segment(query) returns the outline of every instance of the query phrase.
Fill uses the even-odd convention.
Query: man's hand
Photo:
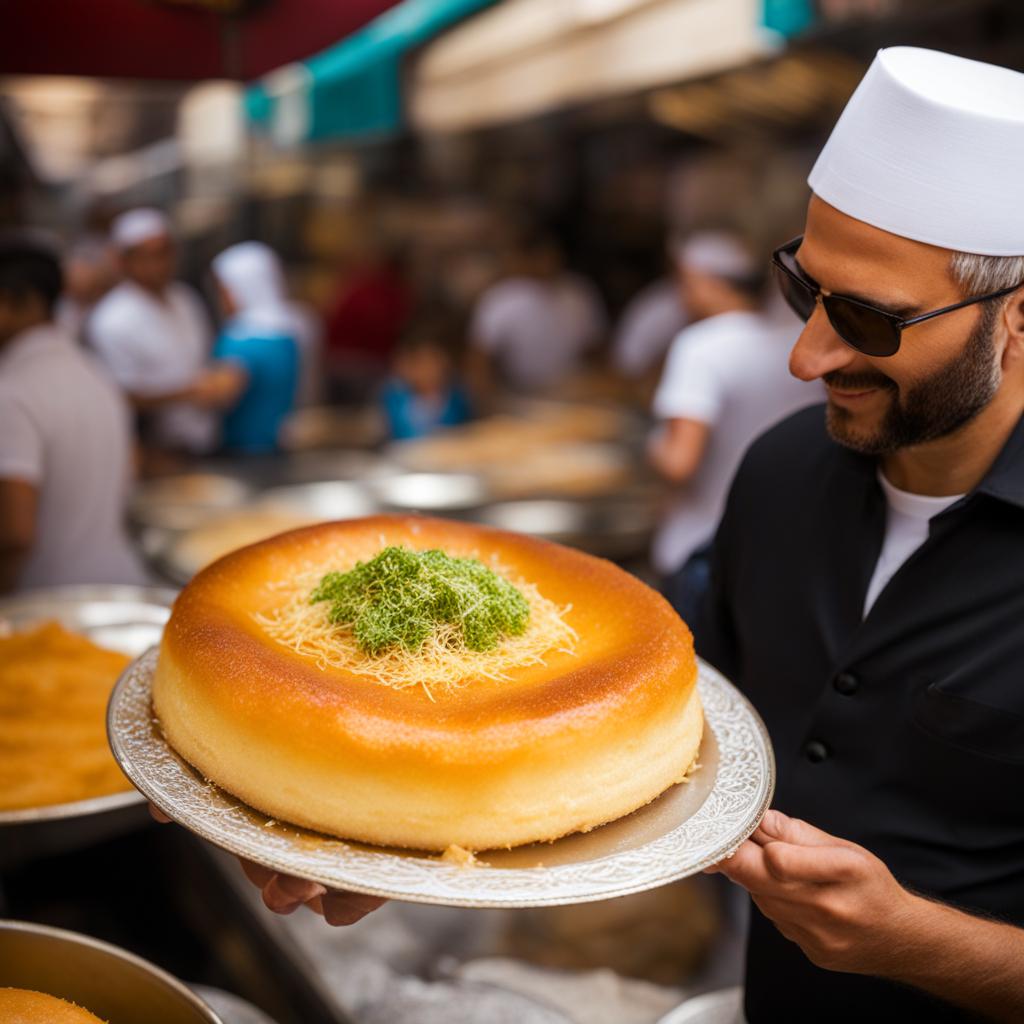
[[[909,892],[899,884],[882,861],[865,849],[777,811],[769,811],[755,833],[732,857],[707,870],[721,873],[748,890],[761,912],[817,966],[831,970],[875,975],[921,988],[939,998],[1001,1022],[1024,1021],[1024,930],[1000,922],[981,918]]]
[[[275,913],[289,915],[304,904],[323,917],[329,925],[339,926],[354,924],[386,902],[383,898],[345,891],[329,890],[322,885],[276,872],[243,859],[239,858],[243,871],[251,883],[261,890],[264,904]]]
[[[347,891],[329,890],[322,885],[276,872],[238,857],[244,875],[261,891],[264,904],[275,913],[289,915],[304,904],[324,918],[328,924],[338,926],[354,924],[385,903],[386,899]],[[156,822],[167,823],[172,820],[151,803],[148,810]]]
[[[923,901],[902,888],[882,861],[864,848],[828,834],[800,820],[771,809],[750,839],[729,859],[708,870],[720,872],[749,891],[755,904],[785,937],[798,944],[812,962],[826,969],[856,973],[885,974],[901,942],[900,937],[912,932]]]

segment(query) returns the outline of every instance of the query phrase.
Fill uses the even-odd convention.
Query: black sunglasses
[[[802,234],[773,251],[771,261],[779,287],[789,306],[805,322],[809,320],[820,298],[831,325],[843,341],[853,348],[869,356],[884,357],[895,355],[899,349],[903,329],[973,304],[1008,295],[1022,286],[1024,282],[990,293],[970,298],[954,304],[907,319],[854,298],[835,294],[823,294],[820,286],[803,271],[794,257],[803,240]]]

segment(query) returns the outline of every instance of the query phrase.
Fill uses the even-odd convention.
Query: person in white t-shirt
[[[558,243],[544,231],[528,230],[517,239],[509,266],[509,274],[485,290],[477,302],[470,327],[469,381],[472,389],[486,396],[498,379],[516,392],[546,393],[564,382],[581,367],[585,356],[600,340],[606,329],[605,311],[596,290],[583,278],[566,270]]]
[[[131,430],[129,410],[119,391],[93,359],[52,317],[61,288],[61,268],[55,253],[35,239],[22,235],[0,238],[0,592],[47,585],[87,583],[143,583],[148,580],[126,537],[122,519],[131,470]]]
[[[787,355],[800,325],[766,317],[757,306],[763,280],[746,246],[734,235],[722,232],[694,234],[683,246],[680,255],[683,297],[695,323],[680,332],[671,347],[653,403],[653,412],[661,423],[649,443],[650,462],[662,477],[673,484],[677,494],[655,537],[651,560],[664,581],[665,594],[684,618],[692,622],[707,581],[706,547],[721,515],[731,480],[749,443],[786,414],[821,400],[821,388],[795,380],[787,370]]]
[[[156,447],[200,454],[210,451],[217,441],[217,417],[213,411],[232,404],[246,381],[232,363],[208,364],[213,331],[203,303],[191,288],[175,279],[176,248],[166,216],[156,209],[140,208],[121,215],[112,225],[111,238],[120,258],[124,278],[94,309],[88,327],[88,341],[114,378],[149,423],[147,440]]]
[[[683,302],[680,260],[684,247],[679,239],[673,238],[668,242],[666,271],[664,275],[641,289],[628,303],[619,318],[611,346],[611,363],[615,370],[624,377],[633,381],[646,381],[652,386],[662,367],[662,363],[674,339],[689,322],[690,318]]]

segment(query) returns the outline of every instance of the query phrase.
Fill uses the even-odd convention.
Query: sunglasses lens
[[[897,353],[900,342],[900,331],[895,323],[879,312],[841,298],[829,296],[823,301],[831,324],[843,340],[856,349],[869,356],[886,357]]]
[[[798,317],[805,322],[809,320],[814,311],[816,303],[816,293],[810,286],[804,284],[787,272],[783,267],[776,265],[774,269],[777,283],[781,293],[789,306]]]

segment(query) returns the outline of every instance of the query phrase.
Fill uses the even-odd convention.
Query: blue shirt
[[[233,330],[229,328],[221,334],[214,346],[213,357],[218,360],[230,360],[241,364],[248,373],[248,384],[236,404],[226,413],[222,425],[222,443],[225,448],[256,454],[270,453],[277,449],[278,434],[284,419],[294,409],[299,371],[298,347],[292,338],[283,334],[262,336],[244,333],[237,328]]]
[[[402,380],[395,378],[386,383],[382,393],[382,401],[392,439],[399,440],[422,437],[441,427],[460,425],[470,419],[470,410],[467,398],[458,386],[451,387],[447,393],[438,400],[432,401],[422,399]]]

